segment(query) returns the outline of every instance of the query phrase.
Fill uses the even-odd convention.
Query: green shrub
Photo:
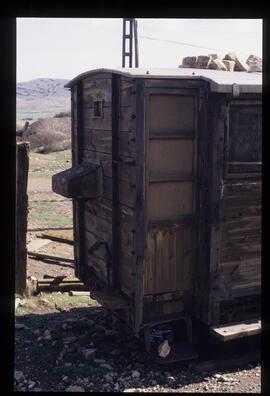
[[[67,117],[71,117],[71,111],[66,111],[68,112],[62,112],[55,114],[55,116],[53,117],[58,118]]]

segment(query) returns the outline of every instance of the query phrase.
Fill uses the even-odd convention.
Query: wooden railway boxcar
[[[74,243],[76,267],[76,275],[86,283],[104,305],[120,310],[135,334],[156,324],[181,319],[190,324],[193,317],[212,328],[256,318],[260,315],[261,255],[261,130],[262,88],[261,73],[231,72],[178,68],[174,69],[97,69],[81,74],[67,84],[71,90],[72,112],[72,168],[53,176],[53,191],[73,199]]]

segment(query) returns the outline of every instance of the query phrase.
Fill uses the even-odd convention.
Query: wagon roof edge
[[[77,81],[94,74],[110,73],[119,74],[128,78],[177,79],[191,79],[204,80],[210,83],[210,89],[212,92],[223,93],[232,93],[232,85],[238,85],[242,93],[262,93],[262,73],[235,72],[211,70],[207,69],[181,68],[117,68],[113,69],[99,68],[87,71],[78,75],[67,83],[64,87],[71,88]]]

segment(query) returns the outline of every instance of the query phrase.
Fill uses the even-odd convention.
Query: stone
[[[72,385],[65,389],[66,392],[85,392],[84,388],[80,386],[76,385]]]
[[[227,69],[225,65],[221,60],[222,59],[219,58],[211,60],[210,64],[209,64],[208,68],[214,70],[220,70],[227,71]]]
[[[222,61],[226,67],[227,71],[233,72],[234,71],[235,63],[236,65],[235,61],[229,60],[227,60],[223,59]]]
[[[15,324],[15,329],[18,330],[25,329],[25,325],[24,324],[16,323]]]
[[[16,311],[18,307],[18,306],[22,305],[21,300],[20,298],[15,298],[15,313]]]
[[[101,366],[100,367],[104,368],[110,371],[113,371],[113,367],[111,365],[104,363],[99,365]]]
[[[37,382],[31,381],[29,381],[28,388],[29,389],[31,389],[35,387],[36,383]]]
[[[106,329],[105,332],[105,336],[115,336],[120,334],[120,332],[115,330]]]
[[[216,54],[210,54],[208,55],[211,59],[212,60],[219,58],[218,57],[218,55]]]
[[[138,379],[140,376],[140,372],[136,370],[133,370],[131,375],[133,378]]]
[[[46,336],[51,335],[50,331],[47,329],[46,329],[43,334],[43,336]]]
[[[111,353],[111,355],[115,356],[119,356],[122,352],[122,351],[118,349],[114,349]]]
[[[228,53],[224,56],[225,61],[226,60],[235,61],[235,63],[238,58],[235,52],[230,52]]]
[[[210,56],[207,56],[201,55],[197,57],[197,60],[194,67],[198,69],[207,69],[209,65],[209,64],[211,61],[212,60]]]
[[[90,348],[88,349],[83,349],[82,352],[83,356],[84,354],[85,359],[90,360],[95,358],[96,353],[96,349],[94,348]]]
[[[217,381],[222,382],[226,382],[227,380],[227,378],[220,374],[215,374],[214,377],[215,379],[216,377]]]
[[[14,375],[14,377],[16,381],[20,381],[24,380],[24,373],[21,371],[19,371],[15,370]]]
[[[124,389],[123,392],[126,393],[132,393],[136,392],[136,388],[126,388],[128,389]]]
[[[196,64],[198,56],[197,58],[197,56],[193,56],[191,57],[185,57],[182,59],[182,63],[181,67],[186,68],[194,68]]]
[[[72,363],[70,362],[66,362],[64,363],[65,367],[71,367],[72,365]]]
[[[99,359],[97,358],[93,360],[94,362],[98,364],[102,364],[106,362],[104,359]]]
[[[248,72],[249,68],[249,67],[246,62],[245,62],[238,58],[236,61],[235,68],[234,66],[234,71],[244,72]]]
[[[262,72],[262,58],[259,57],[254,55],[250,55],[246,61],[247,64],[249,68],[248,71],[251,72]]]
[[[158,348],[158,352],[159,356],[164,358],[164,357],[168,356],[171,350],[171,348],[168,342],[168,340],[166,340],[160,344]]]

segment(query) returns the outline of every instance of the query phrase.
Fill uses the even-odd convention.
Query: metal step
[[[256,335],[261,333],[261,320],[257,319],[249,320],[238,322],[216,326],[212,326],[210,329],[211,333],[220,340],[224,342],[244,337]]]

